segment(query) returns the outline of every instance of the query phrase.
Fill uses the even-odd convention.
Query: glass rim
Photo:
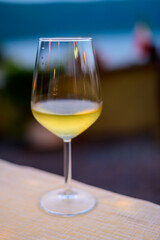
[[[39,42],[69,42],[84,41],[92,41],[92,38],[90,37],[45,37],[43,38],[42,36],[40,39],[39,37]]]

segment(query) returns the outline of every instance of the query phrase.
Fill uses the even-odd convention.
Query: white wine
[[[95,102],[86,100],[47,100],[45,101],[39,102],[35,104],[32,103],[31,109],[34,116],[38,122],[50,131],[55,134],[61,138],[65,140],[68,140],[73,138],[78,135],[84,131],[91,125],[96,121],[100,114],[102,109],[102,104],[99,104]]]

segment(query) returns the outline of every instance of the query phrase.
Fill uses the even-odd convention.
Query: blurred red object
[[[158,57],[158,55],[155,47],[154,44],[152,32],[150,28],[147,24],[143,23],[137,23],[135,27],[134,33],[135,35],[135,46],[137,50],[138,54],[143,60],[147,60],[152,61],[157,59]]]

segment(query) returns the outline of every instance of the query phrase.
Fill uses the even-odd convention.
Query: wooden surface
[[[152,203],[128,197],[73,181],[73,185],[86,190],[96,196],[98,203],[95,209],[86,214],[69,218],[50,215],[41,210],[39,206],[39,200],[42,195],[48,191],[61,187],[63,184],[63,178],[59,176],[28,167],[24,167],[9,163],[2,160],[0,162],[0,188],[1,192],[0,203],[0,239],[5,240],[38,240],[36,239],[43,240],[53,239],[57,240],[64,239],[73,240],[81,239],[86,240],[91,239],[95,240],[99,239],[112,240],[160,240],[160,206]]]

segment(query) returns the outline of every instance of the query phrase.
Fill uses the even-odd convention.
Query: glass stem
[[[71,194],[71,186],[72,170],[72,166],[71,151],[71,140],[64,140],[64,169],[65,185],[65,194]]]

